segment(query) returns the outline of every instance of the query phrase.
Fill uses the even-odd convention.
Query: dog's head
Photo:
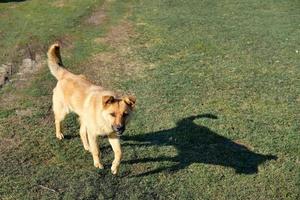
[[[113,96],[103,96],[102,99],[103,108],[104,108],[103,114],[106,120],[110,125],[113,131],[117,133],[118,136],[122,135],[126,128],[126,126],[129,121],[135,106],[136,100],[137,99],[133,96],[127,96],[120,98],[116,98]]]

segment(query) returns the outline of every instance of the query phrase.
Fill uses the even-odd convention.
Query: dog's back
[[[74,112],[80,115],[83,111],[84,102],[91,92],[92,91],[100,91],[104,89],[100,87],[95,85],[90,82],[82,75],[76,75],[70,72],[63,67],[62,61],[60,53],[60,48],[58,44],[53,44],[49,49],[47,54],[48,58],[48,65],[52,74],[58,81],[56,86],[53,91],[53,100],[54,104],[61,109],[63,108]]]

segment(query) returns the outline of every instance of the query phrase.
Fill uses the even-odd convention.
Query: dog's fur
[[[119,170],[122,154],[119,137],[125,129],[125,126],[128,122],[135,106],[136,98],[132,96],[128,96],[120,97],[113,92],[91,83],[82,75],[76,75],[66,70],[63,66],[60,54],[60,48],[59,44],[53,44],[49,49],[47,54],[48,58],[48,65],[51,72],[58,81],[56,86],[53,91],[53,108],[55,119],[56,133],[56,137],[61,140],[64,137],[60,129],[60,124],[68,112],[74,112],[80,117],[80,136],[85,150],[90,151],[92,155],[95,167],[99,168],[103,168],[100,159],[100,154],[97,142],[97,136],[107,136],[114,152],[114,160],[111,169],[113,174],[117,174]]]

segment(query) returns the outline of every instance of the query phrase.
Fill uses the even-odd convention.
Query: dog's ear
[[[136,101],[136,97],[135,97],[131,95],[127,96],[126,95],[123,99],[125,103],[131,107],[133,109],[135,107]]]
[[[115,100],[116,99],[112,96],[103,96],[102,99],[103,106],[106,106],[113,103]]]

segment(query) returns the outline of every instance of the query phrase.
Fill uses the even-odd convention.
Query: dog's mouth
[[[120,128],[116,128],[112,127],[117,136],[120,136],[118,137],[122,136],[123,132],[124,134],[125,128],[125,127]]]
[[[120,137],[121,137],[124,131],[116,131],[117,136]]]

